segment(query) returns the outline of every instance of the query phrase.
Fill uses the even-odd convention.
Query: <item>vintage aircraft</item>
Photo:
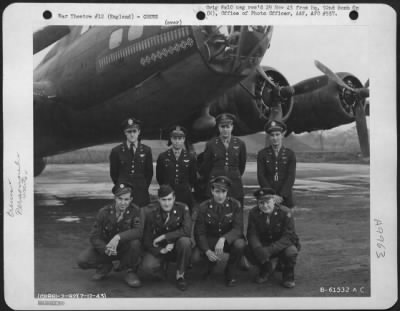
[[[33,86],[34,112],[34,136],[35,176],[41,173],[45,167],[47,156],[94,145],[115,142],[121,139],[120,122],[129,116],[134,116],[144,122],[142,137],[146,139],[160,139],[163,135],[163,130],[176,123],[186,126],[190,131],[191,142],[209,139],[214,133],[215,115],[222,112],[233,112],[238,118],[235,135],[245,135],[261,131],[268,118],[282,118],[287,124],[289,133],[331,128],[356,120],[363,154],[368,156],[369,146],[365,115],[366,99],[369,95],[369,89],[350,73],[334,73],[317,61],[316,65],[325,75],[309,79],[291,86],[282,74],[271,67],[261,67],[260,63],[271,42],[273,26],[176,26],[172,27],[154,26],[47,26],[33,34],[33,50],[34,54],[53,44],[54,45],[34,70]]]

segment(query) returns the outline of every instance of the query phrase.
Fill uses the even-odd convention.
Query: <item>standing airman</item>
[[[176,197],[176,201],[184,203],[192,210],[194,203],[194,199],[192,194],[192,190],[196,181],[197,167],[196,155],[185,148],[187,130],[181,126],[173,126],[169,131],[169,140],[168,144],[172,145],[170,149],[160,154],[157,160],[156,171],[156,178],[159,184],[159,185],[168,184],[173,188]]]
[[[245,170],[247,156],[245,143],[240,139],[238,137],[232,136],[233,124],[236,119],[234,115],[228,113],[224,113],[217,116],[216,120],[219,132],[219,136],[208,141],[206,145],[203,158],[203,162],[200,168],[200,173],[205,179],[209,181],[218,176],[227,176],[232,182],[228,195],[236,199],[243,205],[244,194],[242,180],[242,176]]]
[[[150,200],[149,193],[149,188],[153,175],[152,152],[150,147],[141,143],[139,137],[141,130],[141,121],[137,120],[134,118],[129,118],[123,122],[122,127],[126,138],[124,142],[112,149],[109,159],[110,161],[110,175],[114,184],[121,183],[130,183],[133,188],[133,202],[139,206],[142,207],[148,204]]]
[[[293,193],[292,189],[294,184],[296,173],[296,160],[295,153],[290,149],[283,146],[282,142],[286,128],[285,124],[277,120],[270,120],[265,124],[265,129],[270,141],[270,145],[260,151],[257,156],[257,176],[260,187],[265,188],[271,188],[275,190],[276,194],[283,199],[283,204],[292,209],[295,205],[293,198]]]

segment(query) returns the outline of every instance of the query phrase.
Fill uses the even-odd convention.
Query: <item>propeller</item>
[[[353,88],[350,80],[348,85],[335,73],[326,66],[317,60],[315,60],[315,66],[327,76],[337,84],[344,89],[344,96],[345,96],[351,99],[353,109],[360,146],[361,152],[364,157],[369,157],[370,153],[369,148],[369,137],[366,119],[366,113],[364,105],[365,99],[369,97],[369,78],[364,87],[360,88]]]
[[[269,108],[266,104],[265,104],[261,96],[257,96],[258,104],[261,107],[260,112],[270,111],[269,119],[282,119],[282,110],[281,105],[283,101],[287,100],[296,95],[297,95],[313,91],[325,85],[327,80],[322,79],[312,80],[314,81],[308,80],[302,81],[294,85],[282,86],[275,83],[264,71],[261,66],[257,66],[256,71],[264,80],[268,84],[272,90],[272,100]],[[260,89],[260,93],[262,93],[263,87]]]
[[[365,112],[368,117],[369,115],[369,109],[370,105],[369,107],[370,104],[369,99],[366,99],[365,106],[364,105],[365,109]],[[368,79],[365,84],[364,86],[365,88],[369,88],[369,79]]]
[[[357,95],[362,99],[369,97],[369,79],[367,80],[366,85],[365,87],[361,88],[356,88],[358,89],[353,88],[347,84],[345,82],[326,66],[317,60],[315,60],[314,64],[315,63],[316,67],[332,80],[336,82],[338,85],[351,92]]]

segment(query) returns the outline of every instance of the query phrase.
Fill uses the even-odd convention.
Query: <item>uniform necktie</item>
[[[167,213],[167,216],[165,220],[164,225],[167,224],[168,221],[170,217],[170,213]]]
[[[119,213],[120,214],[115,216],[117,216],[117,222],[120,222],[123,218],[123,213],[121,213],[123,212]]]
[[[278,181],[279,178],[278,173],[278,164],[279,150],[273,149],[275,156],[276,167],[275,168],[274,181]]]
[[[135,146],[134,148],[135,144],[134,143],[130,143],[130,150],[133,157],[135,153]]]
[[[224,139],[223,142],[223,143],[226,149],[227,148],[229,147],[229,140],[228,139]]]
[[[217,204],[217,208],[216,208],[218,216],[220,217],[222,212],[222,205],[221,204]]]
[[[180,150],[174,150],[174,154],[177,161],[180,155]]]

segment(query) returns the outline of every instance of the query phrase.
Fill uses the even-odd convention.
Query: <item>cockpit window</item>
[[[122,41],[123,29],[121,28],[111,33],[111,34],[109,42],[109,48],[112,49],[113,49],[121,45]]]
[[[137,39],[141,37],[143,33],[143,26],[130,26],[128,32],[128,40],[131,41]]]
[[[92,26],[87,25],[83,25],[81,29],[80,35],[81,33],[81,35],[89,30]]]

